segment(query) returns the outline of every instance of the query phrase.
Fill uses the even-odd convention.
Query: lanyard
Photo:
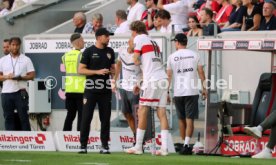
[[[18,61],[18,58],[20,57],[17,57],[15,62],[13,62],[12,55],[10,59],[11,59],[11,62],[13,70],[13,74],[15,74],[15,68]]]

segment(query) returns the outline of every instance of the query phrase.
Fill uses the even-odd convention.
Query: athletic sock
[[[137,128],[136,137],[136,143],[135,148],[141,150],[142,150],[143,141],[145,132],[145,130],[140,130],[142,129]]]
[[[258,125],[257,128],[261,133],[263,130],[262,126]]]
[[[161,130],[161,137],[162,147],[161,145],[162,150],[167,151],[168,147],[168,139],[169,131],[167,130]]]
[[[186,135],[184,142],[184,147],[186,144],[189,148],[190,137],[187,137]]]

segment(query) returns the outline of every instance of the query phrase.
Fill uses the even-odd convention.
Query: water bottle
[[[197,141],[194,146],[193,149],[193,150],[195,154],[202,153],[203,153],[204,147],[202,143],[200,141],[200,132],[198,132],[198,136]]]

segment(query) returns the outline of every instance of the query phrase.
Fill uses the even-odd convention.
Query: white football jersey
[[[138,81],[142,78],[142,72],[139,66],[136,66],[133,61],[133,54],[129,54],[125,48],[121,48],[119,51],[118,60],[121,61],[122,65],[122,75],[120,81],[121,88],[128,91],[133,91],[134,85],[136,85]]]
[[[200,61],[200,56],[195,52],[191,50],[185,49],[179,49],[168,57],[167,68],[167,70],[172,70],[174,79],[173,86],[174,84],[174,96],[187,96],[198,95],[199,93],[200,84],[198,84],[198,73],[197,68],[198,70],[198,65],[202,65]]]
[[[143,78],[144,82],[149,81],[155,81],[168,78],[167,77],[167,75],[163,66],[162,61],[162,55],[160,51],[159,47],[155,41],[151,39],[148,35],[144,34],[140,34],[142,35],[137,35],[134,39],[135,49],[134,47],[134,52],[140,53],[141,64],[141,68],[143,73]]]

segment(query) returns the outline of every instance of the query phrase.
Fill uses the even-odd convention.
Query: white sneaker
[[[272,157],[272,153],[265,150],[262,150],[261,152],[253,156],[251,157],[253,158],[260,159],[264,158],[262,159],[271,159]]]
[[[156,155],[159,156],[167,156],[169,154],[167,150],[159,149],[161,150],[156,151]]]
[[[143,153],[142,150],[140,150],[134,147],[124,150],[126,153],[130,154],[141,155]]]
[[[258,128],[257,130],[257,127],[244,127],[244,132],[256,138],[261,138],[262,137],[262,133],[261,130],[260,132]]]

